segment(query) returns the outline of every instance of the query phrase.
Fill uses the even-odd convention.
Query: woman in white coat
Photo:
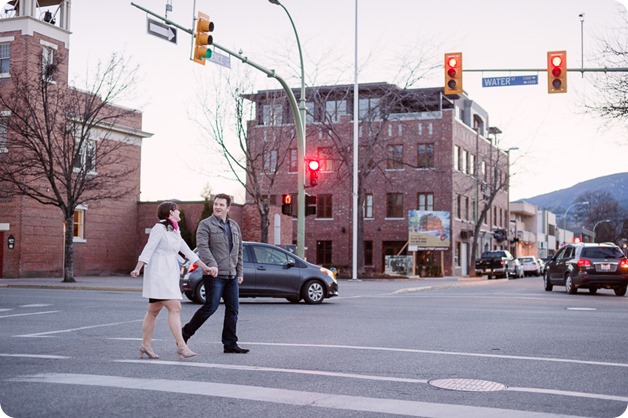
[[[178,226],[180,219],[180,212],[176,203],[169,200],[160,204],[158,208],[158,216],[159,220],[151,230],[148,241],[141,254],[134,270],[129,274],[133,277],[137,277],[144,266],[143,297],[149,298],[148,310],[143,321],[143,341],[140,347],[140,359],[145,355],[152,359],[161,358],[152,350],[151,343],[157,317],[163,306],[168,310],[168,325],[176,340],[178,359],[196,356],[187,346],[182,336],[180,314],[181,309],[179,281],[180,269],[178,258],[179,252],[183,253],[191,262],[196,264],[204,270],[207,275],[215,275],[214,271],[201,261],[197,255],[192,251],[182,238]]]

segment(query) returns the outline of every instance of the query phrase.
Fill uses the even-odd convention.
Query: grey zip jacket
[[[214,215],[202,220],[197,228],[196,241],[199,258],[210,267],[218,267],[218,276],[243,277],[243,248],[241,231],[239,225],[234,221],[227,217],[227,221],[231,229],[233,242],[233,248],[229,252],[229,241],[225,230],[219,218]]]

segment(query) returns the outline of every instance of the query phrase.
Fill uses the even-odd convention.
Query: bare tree
[[[73,222],[76,206],[105,199],[117,199],[129,193],[136,187],[123,180],[129,175],[128,165],[119,164],[126,158],[123,148],[127,145],[124,138],[111,139],[112,129],[136,112],[130,109],[114,106],[113,102],[121,98],[133,88],[136,69],[130,68],[127,59],[115,54],[103,65],[99,64],[91,82],[87,80],[85,91],[67,85],[66,76],[65,57],[57,54],[55,63],[40,67],[40,71],[27,71],[25,66],[13,65],[9,86],[0,91],[0,110],[8,114],[5,120],[7,133],[6,152],[0,155],[0,183],[6,196],[26,196],[42,204],[58,207],[62,212],[65,225],[63,282],[74,282]]]
[[[259,109],[257,114],[253,113],[255,109],[245,92],[252,91],[250,72],[246,72],[241,76],[226,76],[221,84],[222,91],[217,95],[214,102],[210,103],[212,99],[207,95],[200,97],[200,114],[192,116],[206,134],[206,138],[210,141],[209,147],[216,149],[224,158],[229,168],[229,174],[244,187],[247,197],[252,199],[259,213],[261,222],[260,237],[261,242],[268,242],[270,219],[270,196],[276,178],[282,167],[289,163],[290,156],[285,151],[295,139],[296,133],[293,128],[287,126],[281,122],[292,117],[286,111],[285,95],[279,93],[271,99],[267,111]],[[267,119],[266,123],[275,126],[262,141],[250,141],[246,122],[257,118]],[[229,129],[228,124],[234,122],[234,130]],[[279,106],[272,106],[273,101]]]
[[[621,237],[619,233],[625,220],[628,216],[625,209],[621,208],[620,204],[612,195],[609,191],[602,190],[600,191],[591,191],[580,194],[575,201],[578,202],[589,202],[588,206],[582,205],[578,208],[583,212],[574,212],[575,215],[579,216],[582,223],[593,229],[596,236],[596,241],[613,242],[617,242]]]

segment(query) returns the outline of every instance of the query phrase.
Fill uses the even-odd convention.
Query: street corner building
[[[0,163],[4,175],[0,179],[0,278],[62,276],[65,255],[64,240],[66,228],[72,228],[74,251],[74,270],[77,275],[85,275],[127,271],[137,259],[137,204],[140,190],[141,141],[152,135],[142,131],[142,113],[107,103],[103,111],[108,116],[89,124],[81,112],[61,112],[59,107],[86,106],[101,99],[92,93],[79,90],[68,84],[68,64],[70,36],[70,0],[21,0],[9,2],[0,20],[0,132]],[[50,144],[52,153],[59,152],[59,148],[66,147],[58,156],[71,158],[71,149],[80,142],[80,147],[71,166],[61,164],[53,169],[58,178],[84,175],[88,188],[100,185],[99,193],[89,192],[84,197],[98,197],[76,207],[70,226],[59,207],[41,203],[51,199],[54,193],[66,193],[69,183],[61,181],[53,185],[45,178],[38,178],[37,165],[34,161],[29,168],[19,156],[24,154],[28,143],[32,149]],[[32,96],[29,101],[36,112],[30,113],[13,98],[22,96],[26,85],[42,82],[46,90],[57,102]],[[51,127],[67,126],[74,130],[68,135],[60,135],[53,127],[45,134],[27,130],[18,120],[21,116],[31,121],[47,112],[46,124]],[[16,186],[8,181],[15,173],[21,174],[30,194],[38,197],[40,201],[16,191]],[[115,196],[115,188],[104,180],[112,180],[127,192],[110,199],[102,197],[108,192]]]

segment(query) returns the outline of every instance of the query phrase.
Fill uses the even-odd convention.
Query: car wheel
[[[319,304],[324,300],[325,296],[325,289],[321,282],[314,280],[309,280],[305,285],[302,292],[304,301],[308,304]]]
[[[287,300],[291,303],[300,303],[298,302],[302,299],[298,297],[286,297]]]
[[[553,287],[553,286],[548,276],[547,272],[546,272],[543,277],[544,281],[544,287],[545,291],[552,291]]]
[[[588,289],[590,294],[596,294],[598,290],[597,288],[593,287],[592,287]]]
[[[628,287],[624,287],[622,288],[615,288],[614,291],[617,297],[618,296],[624,296],[626,294],[627,288]]]
[[[196,303],[203,304],[206,302],[206,293],[205,288],[203,283],[202,282],[196,287],[195,292],[195,298],[194,298]]]
[[[190,301],[194,302],[195,300],[193,292],[189,291],[187,291],[186,293],[185,291],[185,295]]]
[[[574,286],[571,274],[567,273],[565,280],[565,289],[568,294],[574,294],[577,292],[577,288]]]

